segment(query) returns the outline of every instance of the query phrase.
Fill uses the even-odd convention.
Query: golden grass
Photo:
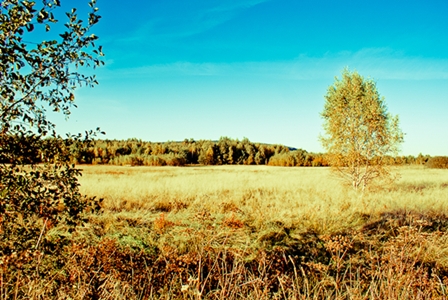
[[[171,278],[171,283],[163,284],[163,279],[155,280],[167,289],[160,293],[160,299],[176,299],[180,293],[192,299],[234,299],[386,299],[445,299],[448,280],[448,236],[445,232],[448,226],[448,170],[437,170],[420,167],[400,167],[393,171],[401,173],[400,179],[391,185],[377,187],[363,193],[343,186],[328,168],[292,168],[261,166],[224,166],[179,168],[173,167],[139,167],[83,166],[84,174],[81,180],[82,193],[104,197],[104,214],[90,220],[94,227],[100,227],[98,234],[115,237],[120,244],[146,250],[150,244],[159,255],[156,261],[172,262],[165,269],[165,278]]]
[[[19,299],[234,299],[448,299],[448,170],[437,170],[418,167],[400,167],[401,178],[391,185],[378,187],[361,193],[342,186],[327,168],[291,168],[260,166],[159,167],[80,166],[84,173],[80,180],[83,194],[104,198],[102,214],[87,214],[88,222],[72,233],[63,232],[63,228],[55,228],[47,238],[57,238],[60,233],[70,235],[70,243],[65,246],[65,263],[57,268],[49,268],[50,274],[33,279],[0,271],[0,299],[12,299],[19,292]]]
[[[104,198],[104,207],[107,211],[118,212],[138,212],[157,216],[161,211],[173,217],[205,211],[213,215],[226,215],[237,214],[244,220],[249,221],[261,230],[265,225],[278,222],[289,227],[312,229],[320,233],[331,233],[362,224],[366,215],[375,216],[387,211],[408,210],[423,212],[448,212],[448,170],[427,169],[422,167],[401,167],[396,169],[402,176],[395,184],[360,193],[342,186],[337,178],[333,176],[328,168],[293,168],[258,166],[223,166],[178,168],[174,167],[127,167],[105,166],[81,166],[84,175],[80,179],[81,191],[85,194]]]

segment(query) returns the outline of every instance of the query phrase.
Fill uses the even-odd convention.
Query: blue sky
[[[402,129],[406,135],[401,154],[448,155],[448,1],[354,1],[230,0],[226,1],[206,0],[161,0],[141,1],[133,5],[115,0],[97,0],[102,18],[95,30],[104,49],[106,66],[95,71],[101,84],[93,89],[80,89],[76,92],[78,108],[74,110],[68,121],[57,120],[61,131],[74,133],[99,126],[108,133],[104,138],[113,139],[138,138],[149,141],[182,140],[186,138],[218,140],[221,135],[240,139],[246,137],[255,142],[278,143],[315,152],[323,151],[317,137],[323,133],[321,115],[326,91],[345,66],[375,80],[380,94],[385,97],[390,113],[399,115]]]

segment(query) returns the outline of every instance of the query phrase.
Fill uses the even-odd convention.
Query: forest
[[[200,165],[258,165],[281,166],[296,166],[315,167],[328,166],[324,153],[315,153],[278,144],[255,143],[246,138],[240,140],[222,136],[218,141],[186,139],[182,141],[152,142],[134,138],[123,140],[96,139],[92,140],[71,139],[58,139],[50,138],[39,141],[23,143],[22,138],[15,137],[10,145],[16,144],[22,148],[24,158],[34,157],[36,162],[48,162],[53,156],[51,149],[57,149],[69,157],[72,164],[106,164],[122,166],[177,166]],[[430,161],[431,156],[420,154],[416,157],[411,155],[405,156],[385,157],[388,165],[423,165]],[[33,145],[32,149],[23,148],[24,144]]]

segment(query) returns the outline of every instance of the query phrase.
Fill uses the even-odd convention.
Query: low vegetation
[[[400,167],[401,178],[396,183],[360,193],[342,187],[326,168],[289,168],[254,166],[233,166],[176,168],[96,166],[82,166],[83,175],[80,179],[81,193],[103,197],[102,212],[86,214],[88,222],[69,233],[62,225],[51,229],[47,238],[56,240],[63,235],[69,237],[70,243],[62,245],[63,250],[57,265],[45,258],[52,255],[50,250],[27,259],[34,262],[41,277],[30,277],[8,272],[8,262],[3,261],[1,299],[19,298],[130,299],[330,299],[338,298],[373,299],[445,299],[448,280],[448,235],[448,175],[447,171],[417,167]]]

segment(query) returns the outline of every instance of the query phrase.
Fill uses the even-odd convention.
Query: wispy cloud
[[[346,67],[359,72],[363,75],[377,79],[392,80],[417,80],[448,79],[448,59],[435,59],[415,57],[407,57],[387,49],[366,49],[356,52],[343,52],[335,54],[328,54],[322,57],[316,57],[300,56],[291,61],[269,62],[209,63],[199,63],[181,62],[153,65],[134,68],[113,70],[115,76],[136,77],[211,76],[254,77],[266,77],[282,79],[304,80],[317,79],[327,79],[339,75],[342,69]]]
[[[393,51],[387,48],[369,48],[353,53],[344,53],[335,57],[347,63],[348,66],[352,66],[362,73],[373,77],[377,79],[416,80],[448,79],[448,59],[438,59],[406,56],[400,52]]]
[[[139,27],[130,35],[119,40],[126,41],[144,40],[146,36],[148,43],[155,39],[159,42],[164,39],[181,38],[201,33],[230,20],[242,12],[256,5],[271,0],[247,0],[211,1],[196,0],[192,1],[180,1],[176,3],[172,1],[164,1],[155,6],[150,5],[150,9],[147,22]]]

